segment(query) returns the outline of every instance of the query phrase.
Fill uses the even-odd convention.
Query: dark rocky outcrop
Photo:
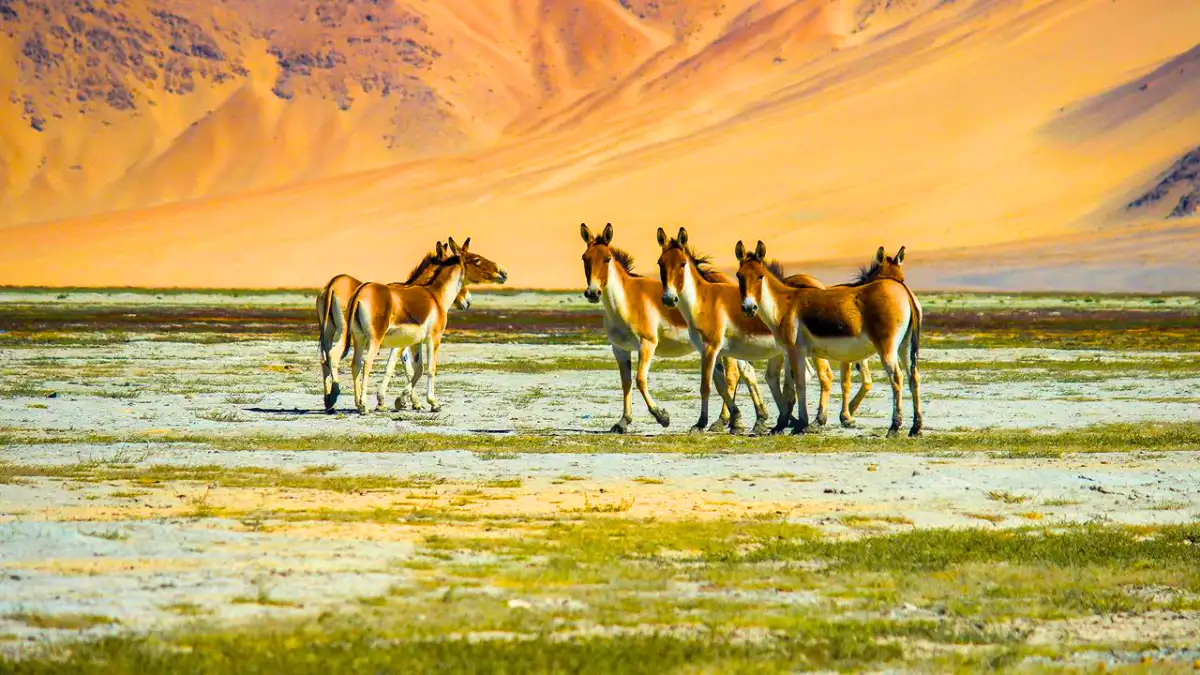
[[[1126,205],[1126,210],[1136,210],[1151,207],[1169,196],[1180,195],[1177,202],[1166,217],[1177,218],[1195,215],[1200,209],[1200,146],[1184,155],[1172,165],[1154,187]]]

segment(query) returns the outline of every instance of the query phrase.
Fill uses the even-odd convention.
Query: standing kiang
[[[356,408],[362,413],[368,412],[367,399],[370,371],[380,348],[387,347],[397,351],[420,344],[428,371],[426,398],[432,412],[438,412],[441,408],[435,396],[435,384],[439,351],[448,316],[447,311],[452,301],[463,289],[466,282],[465,254],[470,242],[468,237],[461,250],[451,237],[449,243],[450,255],[441,257],[433,266],[433,278],[428,284],[415,286],[391,285],[368,282],[355,291],[350,301],[348,328],[354,347],[352,367]],[[386,385],[395,366],[394,350],[381,389],[381,397],[386,395]]]
[[[619,367],[623,393],[623,414],[610,431],[624,434],[632,422],[631,388],[632,384],[632,353],[638,353],[637,386],[652,416],[665,428],[671,422],[667,411],[656,403],[649,390],[648,375],[654,356],[679,357],[694,353],[697,347],[690,338],[688,324],[677,309],[664,307],[661,281],[634,273],[632,256],[611,244],[615,232],[610,222],[599,235],[593,235],[586,223],[581,223],[581,235],[586,245],[582,260],[587,287],[583,294],[589,301],[603,306],[605,332]],[[766,430],[766,412],[752,365],[727,358],[720,361],[721,370],[728,373],[725,383],[728,389],[722,396],[732,403],[739,378],[745,382],[757,413],[757,420],[752,432],[760,433]],[[744,429],[738,415],[731,414],[727,405],[709,430],[720,430],[727,427],[736,434]]]
[[[323,287],[317,298],[318,341],[325,409],[331,413],[340,394],[339,371],[340,361],[349,353],[350,337],[347,327],[350,308],[350,299],[363,282],[347,274],[338,274]],[[507,272],[501,265],[473,252],[466,252],[465,257],[468,284],[490,283],[503,284],[507,279]],[[412,390],[423,375],[424,359],[420,351],[410,357],[409,349],[399,350],[393,350],[389,356],[387,372],[392,372],[395,364],[394,359],[398,356],[406,363],[406,374],[411,366],[414,370],[405,381],[405,394],[396,400],[396,409],[401,410],[408,399],[416,410],[419,405]],[[449,247],[437,241],[435,250],[426,254],[404,282],[393,282],[388,286],[405,286],[426,285],[432,281],[437,264],[450,254]],[[463,310],[469,309],[472,298],[465,284],[455,299],[453,307]]]
[[[786,352],[792,372],[796,374],[799,394],[799,408],[793,433],[805,433],[809,423],[805,387],[805,374],[800,364],[810,355],[851,364],[878,353],[891,384],[893,393],[893,418],[887,435],[896,435],[902,423],[901,405],[903,377],[907,374],[913,402],[913,422],[909,436],[917,436],[921,432],[922,418],[917,364],[922,317],[921,305],[905,283],[894,278],[881,278],[858,285],[821,289],[789,287],[765,265],[766,247],[760,240],[754,251],[747,251],[740,240],[734,249],[739,265],[737,276],[743,311],[748,316],[760,317],[770,329],[776,341]],[[888,263],[898,265],[899,261],[892,259]]]
[[[746,315],[741,311],[738,287],[734,280],[713,270],[707,257],[699,256],[690,247],[686,228],[680,228],[677,238],[668,238],[663,228],[658,228],[657,239],[662,251],[658,261],[663,292],[662,303],[669,308],[678,308],[687,324],[689,340],[701,354],[701,412],[693,431],[702,431],[707,423],[712,384],[715,377],[718,390],[734,419],[739,415],[736,404],[728,394],[723,375],[716,365],[719,358],[730,357],[743,360],[768,359],[767,378],[780,415],[772,433],[782,431],[789,422],[791,392],[782,390],[781,378],[784,368],[783,350],[776,343],[769,328],[759,319]],[[832,382],[832,374],[827,365],[818,371],[822,384],[821,409],[823,418]]]
[[[781,264],[776,260],[763,260],[769,271],[789,286],[796,288],[814,288],[819,289],[860,286],[874,280],[889,278],[905,284],[905,277],[901,266],[905,253],[905,247],[901,246],[895,257],[886,256],[884,247],[880,247],[870,265],[861,267],[855,279],[848,283],[828,286],[815,277],[805,274],[786,275]],[[840,362],[842,400],[840,420],[843,427],[855,427],[854,415],[873,386],[868,359],[856,362]],[[851,369],[859,371],[861,381],[858,391],[851,396],[852,384]],[[790,410],[794,402],[790,395],[794,388],[787,386],[784,391],[789,394],[786,402]],[[818,372],[829,363],[824,359],[812,359],[816,362]],[[817,425],[824,425],[826,421],[823,414],[818,414]]]

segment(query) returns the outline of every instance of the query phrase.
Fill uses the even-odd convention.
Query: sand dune
[[[967,284],[955,266],[1008,286],[1020,278],[987,265],[1041,266],[1040,288],[1062,275],[1064,287],[1112,286],[1096,265],[1095,242],[1121,241],[1119,260],[1141,266],[1122,277],[1131,289],[1181,288],[1174,270],[1179,245],[1196,241],[1195,221],[1124,209],[1200,142],[1199,5],[1192,1],[896,2],[748,1],[485,3],[457,1],[398,4],[394,43],[400,46],[404,93],[379,97],[376,43],[351,51],[348,36],[379,38],[356,5],[335,21],[298,2],[304,27],[269,35],[250,30],[267,15],[247,10],[247,33],[231,28],[212,39],[247,71],[140,115],[83,115],[39,132],[15,131],[14,108],[4,108],[4,213],[0,236],[0,283],[196,286],[318,286],[337,272],[390,280],[438,238],[472,236],[475,249],[505,263],[516,286],[575,287],[580,282],[578,223],[615,223],[617,240],[653,273],[655,227],[687,225],[697,246],[728,266],[736,239],[761,240],[794,268],[826,269],[871,255],[877,245],[908,246],[910,259],[944,271],[924,277],[928,284]],[[104,175],[76,180],[70,168],[82,152]],[[341,50],[328,68],[295,66],[301,52],[324,64],[331,44]],[[281,86],[281,63],[268,49],[283,53],[292,69]],[[1086,258],[1081,275],[1052,272]],[[0,70],[5,86],[22,75]],[[273,92],[290,86],[290,100]]]

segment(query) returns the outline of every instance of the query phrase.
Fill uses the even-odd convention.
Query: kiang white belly
[[[658,332],[659,341],[656,351],[656,356],[671,357],[680,357],[695,353],[696,351],[689,334],[689,329],[685,326],[677,327],[664,321]]]
[[[408,323],[390,327],[381,342],[381,347],[392,348],[404,348],[425,341],[429,334],[429,328],[431,321],[427,321],[421,324],[414,324]]]
[[[631,352],[637,352],[640,348],[641,340],[631,328],[629,325],[619,318],[615,319],[610,319],[606,316],[605,325],[608,339],[611,344],[623,350]]]
[[[734,358],[744,360],[752,360],[769,359],[782,353],[782,349],[778,346],[773,335],[769,334],[756,334],[732,333],[726,335],[723,353]]]
[[[809,355],[833,361],[844,362],[854,362],[867,358],[876,353],[876,348],[869,338],[865,333],[850,337],[828,337],[818,338],[805,331],[803,335]]]

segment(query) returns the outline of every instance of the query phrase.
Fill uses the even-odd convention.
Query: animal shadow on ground
[[[252,407],[248,408],[244,408],[243,411],[251,413],[271,414],[278,415],[322,415],[326,414],[325,408],[315,409],[291,408],[273,408]]]

